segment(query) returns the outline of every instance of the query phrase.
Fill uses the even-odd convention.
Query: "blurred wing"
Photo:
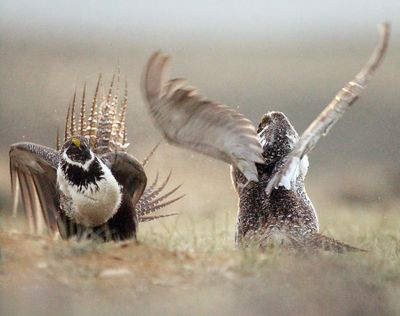
[[[186,85],[183,79],[171,79],[166,85],[162,87],[162,77],[166,66],[170,58],[157,51],[150,58],[144,70],[142,82],[142,90],[151,115],[155,122],[157,127],[161,130],[168,142],[173,144],[191,149],[226,162],[235,166],[245,175],[248,180],[258,181],[257,172],[255,162],[264,163],[261,155],[262,149],[259,143],[255,129],[251,122],[242,115],[226,106],[204,99],[192,88]]]
[[[368,62],[355,77],[355,78],[342,88],[331,102],[310,125],[304,132],[292,151],[287,157],[284,163],[280,169],[270,181],[266,189],[267,196],[273,189],[279,186],[284,186],[288,189],[293,186],[296,179],[291,175],[296,174],[295,170],[299,167],[300,160],[313,149],[320,138],[326,135],[332,127],[343,115],[359,97],[361,93],[366,87],[370,79],[381,62],[386,51],[389,39],[390,28],[388,24],[381,24],[381,38],[379,43]],[[290,183],[289,188],[287,183]]]
[[[59,209],[59,197],[56,185],[56,172],[59,160],[59,153],[55,150],[51,148],[31,143],[18,143],[11,146],[9,153],[10,163],[11,188],[14,199],[14,208],[13,213],[16,214],[18,204],[19,192],[21,192],[22,201],[24,206],[25,213],[27,217],[31,232],[41,233],[44,225],[49,229],[49,233],[57,231],[57,222],[56,220]]]
[[[122,185],[126,191],[127,191],[131,198],[134,206],[136,205],[143,193],[147,183],[147,178],[143,168],[140,162],[130,155],[124,152],[117,151],[115,152],[111,152],[106,154],[101,157],[107,166],[110,168],[112,173],[120,185]]]

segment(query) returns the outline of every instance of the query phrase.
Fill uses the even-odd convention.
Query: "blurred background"
[[[0,150],[0,207],[9,206],[8,148],[13,142],[30,141],[54,147],[57,127],[62,129],[67,105],[71,100],[75,87],[80,94],[84,81],[92,92],[99,72],[109,81],[118,64],[129,83],[128,134],[131,145],[129,151],[141,161],[161,137],[148,117],[139,89],[142,68],[152,52],[161,49],[172,56],[172,75],[188,78],[190,83],[199,88],[201,94],[231,106],[244,114],[256,124],[263,113],[270,110],[284,111],[300,134],[344,84],[350,80],[367,60],[378,39],[377,24],[383,21],[392,22],[392,36],[388,53],[382,66],[359,101],[318,145],[310,156],[311,168],[306,182],[310,195],[320,210],[339,201],[370,204],[384,204],[393,196],[400,193],[400,103],[400,45],[398,28],[400,5],[399,1],[302,1],[298,2],[286,1],[186,1],[15,1],[1,0],[0,5]],[[229,167],[225,164],[163,143],[147,167],[150,182],[158,169],[163,178],[173,169],[172,184],[184,184],[181,190],[187,197],[172,208],[184,212],[210,212],[223,211],[236,212],[236,198],[230,183]]]
[[[310,167],[306,181],[308,192],[318,211],[322,233],[372,251],[368,254],[331,257],[285,256],[260,253],[242,253],[233,248],[234,227],[237,199],[231,185],[229,167],[224,163],[163,143],[146,168],[150,183],[158,170],[162,179],[173,169],[170,187],[183,183],[180,192],[187,195],[168,210],[182,213],[179,217],[142,225],[139,232],[140,244],[123,247],[118,244],[92,245],[59,242],[15,232],[15,219],[2,216],[0,222],[0,314],[61,315],[85,314],[110,315],[110,308],[118,314],[132,315],[133,305],[137,314],[180,315],[264,315],[267,310],[272,314],[299,315],[394,315],[393,306],[399,311],[400,279],[399,265],[400,127],[400,0],[252,1],[182,1],[146,1],[64,0],[54,1],[0,0],[0,210],[7,215],[11,202],[9,187],[8,152],[11,143],[29,141],[54,147],[57,127],[62,130],[67,106],[76,88],[79,95],[85,81],[92,95],[99,71],[107,83],[119,65],[129,84],[128,133],[131,153],[141,161],[161,138],[148,116],[139,88],[142,69],[151,53],[160,49],[173,56],[171,75],[188,78],[202,95],[235,108],[257,124],[264,112],[275,110],[285,112],[300,134],[338,92],[361,69],[378,41],[377,23],[391,21],[392,35],[387,56],[368,87],[356,104],[318,145],[310,155]],[[109,270],[120,273],[105,279]]]

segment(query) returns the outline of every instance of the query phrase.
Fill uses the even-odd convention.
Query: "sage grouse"
[[[62,238],[90,238],[102,240],[122,240],[136,237],[137,221],[147,221],[174,214],[153,216],[152,213],[178,200],[182,196],[166,201],[179,187],[161,196],[160,195],[168,183],[170,176],[158,187],[158,175],[152,185],[146,189],[147,179],[144,166],[155,149],[150,154],[142,163],[126,152],[128,146],[125,120],[128,101],[126,85],[123,100],[119,101],[119,71],[115,85],[115,74],[106,95],[99,97],[101,90],[101,74],[91,104],[90,114],[86,117],[86,85],[84,86],[78,122],[75,115],[76,102],[76,93],[68,109],[65,124],[64,142],[61,147],[58,134],[56,149],[26,142],[13,144],[10,149],[10,169],[15,214],[18,204],[19,191],[21,194],[24,208],[31,232],[41,233],[44,229],[51,233],[59,232]]]
[[[315,145],[321,136],[325,135],[336,122],[354,102],[365,87],[371,76],[380,63],[387,46],[390,26],[383,24],[381,41],[366,65],[336,96],[300,137],[284,114],[279,112],[269,112],[264,115],[256,131],[251,122],[242,115],[224,105],[200,97],[194,88],[187,86],[184,79],[172,79],[163,86],[162,77],[170,58],[160,52],[153,53],[143,72],[142,83],[143,95],[153,120],[168,142],[202,153],[229,163],[232,167],[232,181],[239,198],[239,206],[236,231],[236,244],[245,246],[252,243],[262,246],[278,243],[288,247],[301,247],[315,249],[329,249],[339,252],[356,249],[319,233],[319,225],[316,212],[305,190],[304,181],[308,166],[307,155]]]

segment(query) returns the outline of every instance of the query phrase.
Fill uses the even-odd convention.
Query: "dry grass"
[[[389,315],[400,312],[400,232],[398,228],[400,217],[395,206],[385,212],[343,207],[323,213],[320,219],[323,227],[329,227],[325,232],[351,244],[370,249],[370,253],[338,255],[326,253],[318,255],[284,253],[278,250],[259,251],[254,249],[238,250],[233,247],[234,214],[217,213],[210,217],[185,215],[158,223],[142,224],[138,242],[98,244],[87,242],[69,242],[24,234],[12,218],[3,218],[0,236],[1,257],[0,270],[0,313],[5,315],[16,314],[42,315],[47,314],[72,315],[76,314],[177,315],[231,314],[254,315],[269,314],[292,315]]]

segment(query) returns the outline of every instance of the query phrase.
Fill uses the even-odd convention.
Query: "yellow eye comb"
[[[76,138],[72,138],[71,142],[72,142],[73,145],[79,148],[81,145],[80,139]]]

